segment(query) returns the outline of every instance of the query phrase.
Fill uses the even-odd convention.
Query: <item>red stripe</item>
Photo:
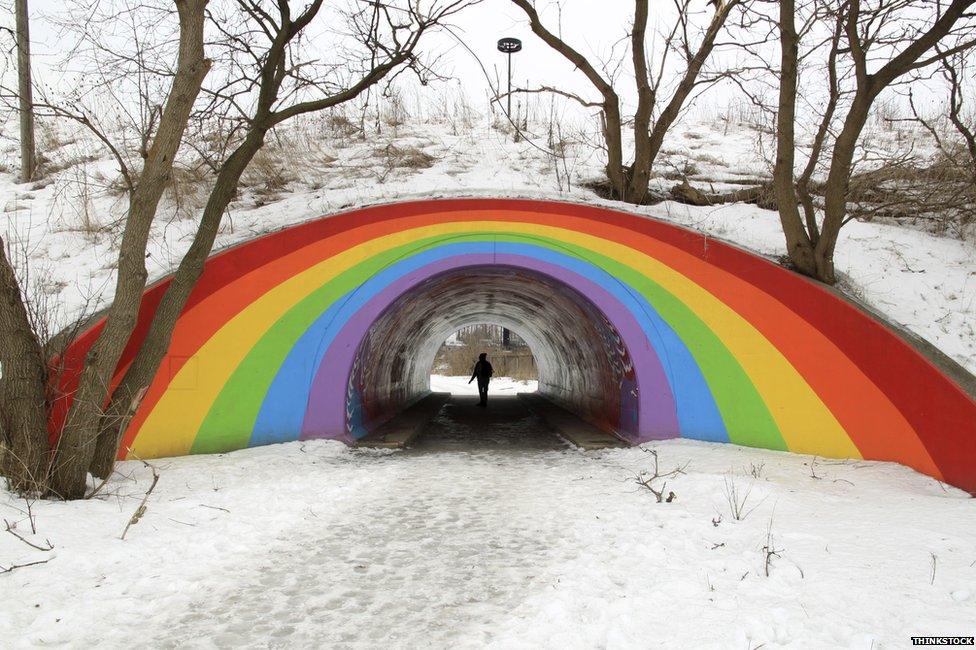
[[[946,480],[969,490],[976,490],[976,402],[924,357],[887,327],[830,293],[823,287],[751,253],[667,223],[603,208],[541,201],[462,199],[415,202],[378,206],[327,217],[279,231],[213,255],[189,300],[184,313],[209,295],[243,275],[305,245],[359,226],[370,225],[393,219],[467,210],[528,211],[551,215],[550,224],[559,226],[559,217],[577,217],[637,232],[671,245],[728,272],[771,295],[830,339],[898,408],[919,435]],[[56,401],[51,416],[51,434],[60,430],[83,358],[99,331],[100,323],[78,338],[65,355],[65,372],[59,387],[70,396]],[[148,329],[151,316],[169,281],[165,280],[148,289],[135,330],[118,368],[129,365]],[[592,234],[603,237],[608,235],[593,229]]]

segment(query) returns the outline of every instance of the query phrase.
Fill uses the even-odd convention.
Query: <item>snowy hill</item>
[[[242,191],[225,219],[216,249],[281,227],[353,207],[419,197],[501,196],[558,199],[606,205],[674,222],[776,258],[784,253],[777,213],[746,204],[695,207],[668,201],[640,208],[602,200],[583,185],[601,177],[599,157],[579,130],[574,138],[555,142],[544,122],[530,124],[531,141],[514,142],[512,131],[466,107],[437,114],[393,119],[370,128],[365,139],[342,114],[304,120],[272,139],[247,172]],[[48,138],[60,145],[48,154],[57,171],[33,187],[15,185],[12,174],[0,174],[1,229],[10,233],[15,257],[28,261],[36,292],[59,310],[49,315],[61,326],[111,299],[114,252],[125,207],[112,162],[82,133]],[[837,248],[837,266],[844,278],[842,289],[937,346],[971,372],[976,371],[976,243],[904,225],[853,222],[844,227]],[[681,177],[714,192],[737,187],[768,177],[768,134],[744,116],[701,114],[678,125],[667,139],[653,185],[664,193]],[[210,175],[187,162],[169,191],[153,234],[149,260],[150,277],[160,277],[173,268],[191,240],[196,216],[205,199]],[[928,143],[918,129],[897,133],[878,129],[865,140],[871,148],[906,146],[905,138],[917,138],[909,145],[924,152]],[[9,161],[14,151],[8,140],[3,151]]]

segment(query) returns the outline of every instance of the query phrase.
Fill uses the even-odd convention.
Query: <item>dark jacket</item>
[[[490,363],[487,361],[480,360],[475,364],[471,380],[476,378],[480,381],[487,381],[493,374],[493,369]]]

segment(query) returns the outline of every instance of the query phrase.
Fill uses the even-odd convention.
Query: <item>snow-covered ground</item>
[[[49,560],[0,575],[0,639],[5,647],[97,647],[588,648],[901,648],[915,635],[973,634],[976,606],[976,502],[963,493],[895,464],[841,461],[682,440],[655,444],[662,472],[683,465],[685,473],[667,481],[675,501],[662,504],[632,479],[652,466],[652,456],[639,448],[585,453],[557,445],[547,451],[494,448],[471,451],[386,453],[350,449],[337,442],[315,441],[156,462],[161,477],[142,518],[118,539],[151,482],[150,470],[137,461],[123,462],[116,477],[94,500],[34,503],[37,535],[31,535],[24,502],[0,493],[0,514],[26,539],[51,551],[34,550],[8,533],[0,534],[0,566]],[[735,521],[726,495],[732,481],[748,514]],[[775,549],[767,577],[765,545]]]
[[[468,383],[469,377],[463,376],[448,376],[431,374],[430,389],[434,392],[443,392],[458,395],[478,395],[477,382]],[[522,392],[537,392],[537,380],[522,381],[507,377],[494,377],[489,384],[489,394],[510,395]]]
[[[0,490],[0,514],[13,529],[0,532],[0,568],[46,561],[0,574],[0,645],[7,647],[472,647],[628,648],[633,647],[906,647],[912,634],[973,634],[976,608],[976,500],[898,465],[866,462],[841,462],[724,445],[675,441],[655,444],[664,471],[687,464],[685,473],[667,480],[677,499],[661,504],[632,478],[653,463],[642,448],[582,453],[560,445],[545,450],[502,447],[442,452],[371,453],[328,442],[291,443],[229,454],[158,460],[161,477],[142,518],[118,539],[151,484],[150,469],[137,462],[121,463],[118,474],[91,501],[32,504],[38,534],[32,534],[26,503]],[[541,197],[609,205],[685,225],[774,257],[783,253],[777,214],[747,204],[699,208],[668,202],[638,209],[600,200],[578,183],[599,176],[599,157],[581,145],[566,145],[570,187],[554,174],[554,161],[531,143],[514,143],[485,116],[417,118],[362,140],[319,120],[278,136],[259,169],[277,175],[273,184],[251,171],[217,241],[220,248],[290,224],[355,206],[407,198],[479,195]],[[30,268],[30,295],[49,305],[62,324],[111,298],[115,247],[124,201],[110,190],[116,172],[108,159],[77,134],[48,156],[66,168],[34,187],[16,185],[11,174],[0,174],[0,228],[22,270]],[[845,289],[930,341],[969,369],[976,372],[976,244],[900,226],[854,222],[844,227],[836,253]],[[749,124],[687,119],[668,136],[659,172],[684,172],[700,186],[724,189],[767,173],[759,131]],[[148,262],[155,278],[172,268],[189,244],[201,198],[191,186],[178,205],[170,195],[153,235]],[[433,390],[474,394],[465,377],[431,377]],[[736,522],[727,499],[733,481],[749,515]],[[499,378],[491,389],[501,396],[535,388]],[[670,173],[654,181],[660,189],[676,182]],[[765,546],[776,551],[767,577]],[[0,156],[12,157],[9,141],[0,141]]]

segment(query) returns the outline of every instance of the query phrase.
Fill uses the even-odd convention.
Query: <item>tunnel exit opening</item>
[[[539,396],[601,430],[626,440],[640,439],[640,399],[638,374],[616,314],[592,287],[584,287],[585,281],[567,272],[563,278],[526,260],[524,267],[516,259],[509,264],[462,265],[419,281],[396,297],[368,328],[356,352],[349,375],[347,395],[347,435],[353,439],[362,438],[424,399],[430,392],[445,389],[435,381],[442,368],[467,379],[477,356],[477,340],[470,351],[455,353],[451,363],[452,348],[466,333],[496,331],[502,347],[516,343],[526,348],[532,364],[521,369],[523,376],[534,376]]]
[[[491,392],[498,395],[507,395],[536,392],[538,388],[538,371],[531,347],[519,333],[501,325],[492,323],[480,323],[464,327],[452,333],[442,344],[435,355],[430,373],[430,390],[434,392],[444,392],[456,395],[477,395],[477,383],[469,381],[479,354],[485,353],[493,368]]]

